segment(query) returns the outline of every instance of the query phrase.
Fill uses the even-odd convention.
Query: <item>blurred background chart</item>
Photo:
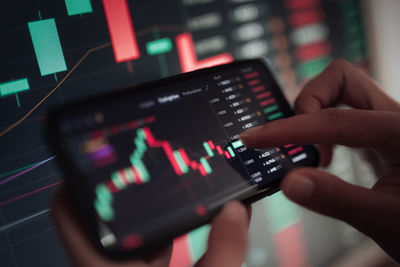
[[[72,101],[125,86],[135,84],[234,60],[266,56],[269,60],[288,100],[293,102],[304,83],[319,73],[335,58],[345,58],[366,72],[371,71],[367,46],[365,17],[372,16],[366,10],[365,3],[355,0],[287,0],[283,1],[217,0],[136,1],[132,0],[3,0],[0,4],[0,114],[0,266],[70,266],[49,216],[49,199],[62,182],[63,177],[45,143],[42,128],[45,114],[50,109]],[[280,192],[271,197],[258,202],[254,206],[247,266],[320,266],[335,265],[351,251],[361,248],[362,252],[369,251],[369,255],[382,255],[368,245],[364,249],[366,238],[346,225],[301,209],[288,201]],[[171,267],[184,267],[192,264],[204,253],[209,226],[205,226],[175,240]],[[353,183],[369,185],[374,181],[369,169],[358,156],[342,147],[338,147],[330,171]]]

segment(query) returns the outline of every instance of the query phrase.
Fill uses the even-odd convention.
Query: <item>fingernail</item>
[[[225,205],[223,209],[223,213],[234,214],[234,215],[243,211],[244,212],[245,212],[245,208],[244,207],[240,202],[236,201],[232,202],[231,202]]]
[[[235,201],[233,202],[228,203],[223,207],[222,212],[216,217],[221,218],[228,219],[235,222],[242,222],[243,218],[247,218],[247,211],[243,205],[239,202]]]
[[[245,139],[255,134],[259,131],[261,130],[262,126],[255,126],[257,127],[253,127],[243,132],[239,135],[240,139]]]
[[[314,189],[314,181],[308,177],[304,175],[298,175],[295,177],[291,177],[290,179],[285,185],[283,189],[284,194],[290,199],[296,202],[303,203],[310,199]]]

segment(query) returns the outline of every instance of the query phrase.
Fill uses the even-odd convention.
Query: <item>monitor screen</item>
[[[366,66],[366,47],[359,0],[296,0],[274,1],[240,0],[177,0],[173,1],[95,0],[38,0],[34,1],[4,0],[0,5],[0,33],[2,37],[0,57],[0,209],[0,261],[3,266],[70,266],[49,216],[49,201],[52,195],[63,182],[62,174],[55,163],[55,156],[48,150],[43,134],[43,122],[48,110],[66,103],[122,87],[239,59],[267,56],[273,66],[275,74],[289,100],[293,101],[305,82],[320,72],[335,58],[345,58],[360,66]],[[285,265],[290,257],[298,266],[323,265],[350,243],[341,237],[342,226],[304,213],[279,193],[256,204],[253,223],[250,232],[251,239],[247,266]],[[205,226],[175,240],[171,267],[188,266],[202,256],[209,227]]]

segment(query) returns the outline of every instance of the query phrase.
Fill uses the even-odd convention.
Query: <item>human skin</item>
[[[299,168],[292,171],[285,177],[281,185],[284,194],[293,201],[311,210],[346,222],[372,238],[390,255],[396,260],[400,261],[400,171],[400,157],[397,153],[400,149],[400,105],[383,92],[372,80],[345,61],[339,60],[333,62],[324,72],[306,86],[296,101],[295,110],[299,115],[286,119],[277,120],[242,133],[241,139],[247,146],[259,148],[287,144],[318,144],[321,152],[321,162],[323,166],[329,165],[332,155],[332,146],[336,144],[367,149],[379,179],[373,187],[369,189],[347,183],[335,176],[314,168]],[[75,212],[70,205],[65,192],[61,190],[52,201],[52,214],[60,235],[75,266],[97,266],[165,267],[169,265],[172,249],[171,245],[147,258],[120,262],[115,262],[99,254],[89,241]],[[219,215],[213,221],[209,237],[207,253],[197,262],[197,267],[214,266],[240,267],[246,255],[247,243],[247,232],[249,224],[249,212],[238,202],[233,202],[226,205]],[[334,108],[339,104],[346,104],[354,109],[348,110]]]
[[[106,257],[98,252],[90,241],[79,218],[80,217],[73,208],[66,192],[62,188],[55,196],[52,201],[51,206],[52,216],[58,231],[73,264],[73,266],[120,267],[168,267],[172,252],[172,242],[162,250],[156,252],[152,255],[144,258],[122,261],[114,261]],[[208,241],[208,248],[206,252],[195,265],[198,267],[214,266],[227,267],[240,267],[245,260],[247,244],[247,235],[251,214],[251,207],[245,208],[238,200],[225,205],[221,211],[214,219],[212,223]]]
[[[386,94],[366,75],[344,60],[336,60],[329,67],[316,78],[307,84],[297,99],[295,105],[296,116],[271,122],[259,127],[255,127],[241,134],[240,138],[246,146],[260,148],[288,144],[318,144],[320,148],[322,165],[328,165],[332,156],[332,146],[338,144],[358,148],[364,148],[368,154],[378,179],[372,188],[365,188],[347,183],[338,177],[314,168],[298,168],[290,172],[284,179],[281,185],[282,192],[291,200],[311,210],[341,220],[351,225],[371,238],[396,260],[400,262],[400,109],[400,105]],[[336,108],[341,103],[349,106],[353,109],[346,109]]]

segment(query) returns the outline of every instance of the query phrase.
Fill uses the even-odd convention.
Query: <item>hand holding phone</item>
[[[126,266],[133,267],[167,267],[177,261],[171,258],[173,249],[172,242],[161,249],[148,256],[141,258],[129,259],[125,261],[118,262],[112,261],[96,250],[88,237],[79,215],[71,204],[70,199],[64,187],[56,193],[53,199],[51,205],[52,216],[56,224],[61,237],[63,240],[73,265],[74,266],[87,266],[120,267]],[[236,201],[226,204],[220,214],[214,218],[209,236],[208,247],[207,251],[199,260],[196,264],[196,267],[206,267],[211,266],[228,267],[241,266],[245,258],[247,247],[247,234],[250,221],[251,211],[251,207],[245,208],[242,204]]]
[[[251,149],[244,146],[238,136],[244,130],[292,115],[292,111],[263,60],[246,60],[184,74],[154,82],[128,88],[72,104],[52,113],[48,120],[48,134],[50,142],[64,171],[67,188],[96,247],[105,254],[115,258],[123,258],[150,252],[164,245],[173,238],[212,220],[224,204],[232,200],[238,200],[249,203],[279,190],[279,184],[284,175],[295,166],[317,166],[318,154],[314,146],[289,144],[263,149]]]

